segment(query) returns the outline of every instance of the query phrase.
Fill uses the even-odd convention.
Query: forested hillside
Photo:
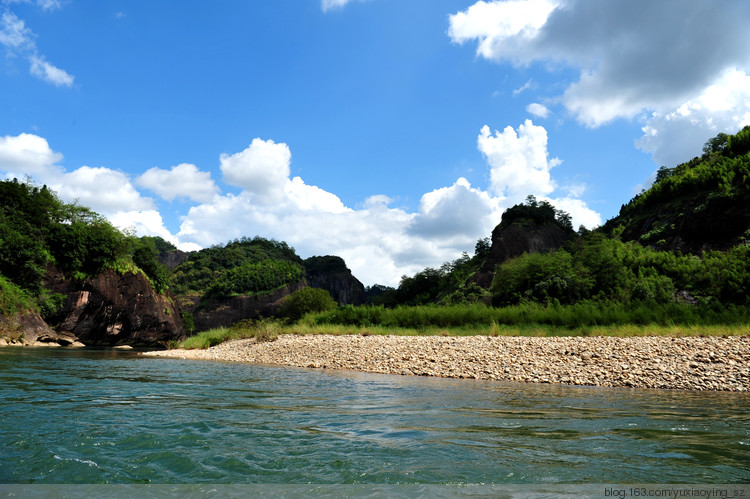
[[[285,243],[256,237],[238,239],[223,245],[218,245],[188,254],[188,259],[173,269],[173,292],[188,302],[194,302],[203,298],[214,298],[221,299],[241,295],[250,295],[272,291],[303,279],[304,271],[301,258]]]
[[[610,236],[618,227],[622,227],[621,240],[634,241],[660,249],[698,254],[702,251],[714,249],[727,250],[750,239],[748,223],[750,216],[750,127],[746,127],[735,135],[721,134],[705,143],[703,155],[674,168],[663,167],[658,171],[654,185],[623,206],[618,216],[608,221],[602,230]]]

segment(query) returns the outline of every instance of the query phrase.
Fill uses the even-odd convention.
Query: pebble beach
[[[603,337],[417,336],[344,335],[281,335],[276,341],[259,343],[252,339],[232,341],[204,350],[169,350],[142,353],[149,356],[265,364],[307,368],[356,370],[374,373],[563,384],[660,389],[703,390],[750,392],[750,336],[710,337],[666,337],[654,336],[632,337]]]

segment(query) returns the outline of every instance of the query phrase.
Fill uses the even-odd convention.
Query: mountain
[[[619,227],[622,231],[621,238],[625,241],[635,241],[653,248],[695,254],[710,250],[726,251],[739,244],[747,244],[750,238],[750,127],[746,127],[735,135],[720,134],[705,144],[703,155],[671,169],[661,167],[653,185],[621,208],[619,215],[608,221],[601,230],[610,235]]]

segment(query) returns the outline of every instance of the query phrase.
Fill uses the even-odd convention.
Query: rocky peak
[[[484,264],[472,279],[475,283],[484,288],[488,288],[492,283],[496,266],[512,258],[518,257],[525,253],[543,253],[560,248],[568,241],[573,233],[554,223],[544,223],[540,224],[529,221],[525,221],[517,223],[500,224],[493,230],[491,246]]]
[[[327,290],[340,305],[360,305],[365,303],[367,299],[364,286],[359,280],[355,278],[347,267],[343,259],[337,256],[314,256],[303,261],[306,271],[306,279],[311,287]]]

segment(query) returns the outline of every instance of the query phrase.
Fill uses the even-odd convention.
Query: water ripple
[[[0,349],[0,442],[0,483],[456,483],[556,483],[609,482],[738,483],[750,482],[750,396],[732,394],[592,388],[386,376],[347,372],[342,373],[206,362],[148,359],[125,353]]]

